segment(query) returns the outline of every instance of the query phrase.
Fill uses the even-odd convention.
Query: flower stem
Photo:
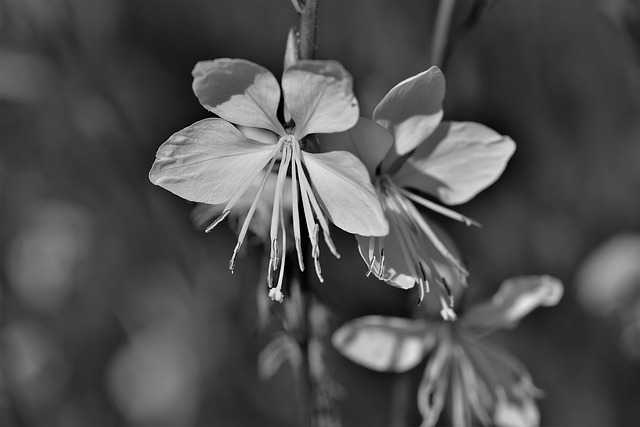
[[[307,270],[299,274],[302,305],[302,322],[301,329],[304,337],[300,340],[302,363],[300,375],[304,391],[301,395],[301,406],[305,412],[304,417],[305,425],[312,427],[337,427],[341,424],[333,401],[334,395],[334,386],[326,370],[324,362],[324,354],[323,339],[328,330],[328,317],[324,308],[315,298],[311,288],[310,275]],[[307,0],[298,3],[300,18],[299,45],[299,60],[311,60],[315,58],[318,0]],[[305,239],[303,248],[303,252],[308,260],[310,247]]]
[[[317,17],[318,4],[319,0],[306,0],[300,12],[300,59],[315,59],[316,41]]]
[[[436,65],[442,68],[449,33],[449,29],[455,5],[455,0],[440,0],[438,7],[432,39],[431,50],[431,56],[430,60],[432,65]]]

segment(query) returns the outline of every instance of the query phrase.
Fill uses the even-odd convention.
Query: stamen
[[[425,284],[425,292],[429,293],[430,291],[429,285],[429,281],[428,281],[423,262],[419,262],[418,264],[420,268],[422,276],[422,278]]]
[[[440,300],[442,308],[440,312],[440,313],[442,317],[445,321],[453,321],[457,318],[456,314],[447,303],[442,295],[441,297],[440,295]]]
[[[278,252],[277,238],[280,215],[282,211],[281,206],[281,201],[284,183],[291,158],[292,151],[289,145],[285,143],[283,147],[283,158],[280,165],[277,178],[272,212],[270,233],[271,239],[271,244],[270,267],[275,271],[278,265],[280,256]],[[283,252],[282,257],[286,256]]]
[[[402,194],[411,200],[427,208],[453,219],[462,222],[468,226],[474,226],[481,227],[481,224],[476,221],[461,214],[417,195],[413,193],[402,188],[396,187],[400,192]]]
[[[380,248],[380,266],[379,268],[380,270],[377,277],[382,279],[384,277],[385,265],[385,260],[384,247]],[[384,242],[384,238],[380,238],[381,241]],[[382,242],[381,246],[383,246]]]
[[[299,213],[298,196],[297,169],[293,164],[291,168],[292,181],[292,186],[291,190],[292,194],[292,214],[294,234],[295,246],[299,265],[300,271],[304,271],[304,259],[301,244],[301,235]]]
[[[366,272],[366,277],[370,277],[369,276],[373,270],[375,262],[375,258],[372,258],[369,264],[367,274]]]
[[[459,260],[451,254],[444,244],[430,227],[427,222],[412,204],[407,202],[405,205],[406,211],[430,240],[438,251],[457,269],[466,277],[469,273]]]
[[[271,239],[270,256],[270,269],[274,271],[277,270],[278,262],[280,257],[279,255],[278,244],[277,246],[278,241],[277,238],[272,240]]]
[[[205,233],[209,233],[211,231],[221,222],[227,217],[230,212],[230,210],[225,210],[216,220],[205,229]]]
[[[277,287],[269,291],[269,296],[272,300],[277,301],[281,303],[283,302],[284,296],[281,290],[282,288],[285,270],[286,256],[282,256],[282,261],[280,265],[280,269]],[[281,212],[280,219],[280,224],[282,232],[282,253],[286,255],[286,230],[284,224],[284,217],[283,212]],[[281,204],[280,208],[283,209]]]
[[[319,260],[320,251],[319,253],[319,247],[316,242],[316,247],[312,250],[312,255],[314,262],[316,273],[320,282],[323,284],[324,280],[321,273],[321,268]],[[318,224],[315,224],[314,231],[314,239],[317,243],[318,239],[318,233],[319,229]]]
[[[319,254],[319,246],[317,240],[317,225],[314,221],[313,212],[308,197],[308,192],[305,186],[309,184],[307,182],[301,179],[299,183],[300,192],[305,216],[305,220],[311,244],[312,255],[317,276],[321,282],[323,281],[320,270],[318,258]],[[297,171],[297,175],[301,177],[304,175],[297,150],[293,150],[293,161]]]
[[[255,197],[244,221],[241,229],[238,235],[238,240],[229,264],[229,267],[232,272],[235,266],[235,260],[238,252],[245,238],[249,226],[265,187],[266,183],[276,161],[276,156],[274,156],[271,161],[264,175]],[[211,228],[217,224],[215,223],[211,226]]]
[[[323,231],[323,237],[332,254],[338,259],[340,259],[340,255],[337,250],[330,236],[330,232],[329,225],[316,199],[310,184],[300,165],[300,181],[304,182],[304,186],[316,216]],[[302,158],[298,152],[300,151],[299,147],[295,147],[297,155]]]
[[[249,186],[247,186],[244,190],[237,193],[228,201],[224,208],[221,216],[217,218],[214,222],[205,229],[205,232],[208,233],[223,220],[229,213],[233,207],[242,196],[248,190]],[[281,142],[275,145],[273,151],[271,161],[264,176],[263,181],[260,188],[264,188],[264,183],[266,182],[266,178],[272,169],[277,157],[277,153],[279,152],[281,146]],[[255,178],[259,175],[262,170],[258,170],[253,173],[247,177],[247,182],[252,183]],[[261,190],[259,190],[258,194],[261,194]],[[256,199],[259,198],[257,194]]]

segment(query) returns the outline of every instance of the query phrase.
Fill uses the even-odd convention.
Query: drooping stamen
[[[217,216],[219,217],[212,222],[205,230],[206,233],[208,233],[212,230],[221,222],[227,217],[230,212],[230,210],[224,210],[221,215]]]
[[[323,280],[319,268],[319,263],[318,259],[319,253],[319,247],[317,239],[317,225],[314,221],[313,213],[308,199],[307,190],[305,187],[305,181],[299,180],[300,193],[304,211],[307,230],[311,244],[311,251],[317,276],[322,283]],[[303,176],[304,172],[301,165],[298,153],[295,149],[293,152],[293,158],[294,166],[297,170],[297,176]]]
[[[205,229],[205,232],[208,233],[216,227],[219,223],[225,219],[230,212],[233,207],[242,196],[248,190],[249,186],[248,186],[242,191],[240,191],[233,196],[226,204],[222,214],[211,224]],[[277,154],[280,148],[280,144],[276,144],[273,151],[271,161],[264,176],[263,180],[261,184],[261,188],[264,188],[264,184],[266,183],[266,177],[268,176],[272,169],[277,157]],[[255,178],[259,175],[262,170],[258,170],[253,173],[247,177],[247,182],[252,183]],[[258,198],[256,195],[256,199]]]
[[[429,293],[430,291],[429,283],[423,262],[419,262],[418,265],[419,265],[422,276],[422,277],[424,284],[424,292]]]
[[[284,142],[283,151],[283,155],[277,177],[274,201],[272,209],[271,227],[270,232],[271,240],[270,263],[270,270],[276,271],[281,260],[287,255],[285,253],[279,254],[277,241],[278,239],[278,227],[280,222],[282,210],[281,202],[283,189],[289,164],[291,159],[292,151],[290,145]],[[268,281],[271,286],[270,274],[268,275]]]
[[[304,271],[304,259],[301,244],[301,235],[299,214],[298,197],[297,168],[292,164],[291,170],[292,180],[291,178],[292,185],[291,189],[292,197],[292,214],[294,234],[295,245],[300,271]]]
[[[316,199],[311,186],[303,170],[300,174],[300,178],[301,184],[304,180],[304,186],[319,223],[323,231],[323,237],[332,254],[338,259],[340,259],[340,255],[337,250],[330,236],[330,232],[329,225]],[[300,152],[299,147],[295,147],[296,151],[299,157],[303,162],[303,158]]]
[[[380,263],[379,272],[377,276],[381,279],[384,277],[385,265],[384,243],[384,237],[380,238],[381,243],[380,246],[382,246],[380,250]]]
[[[316,243],[316,246],[314,250],[312,250],[312,256],[314,263],[314,267],[316,271],[319,280],[322,284],[324,281],[321,271],[321,266],[319,260],[319,247]],[[318,234],[319,228],[317,224],[315,224],[313,233],[315,242],[318,242]]]
[[[418,211],[410,202],[404,203],[405,211],[410,215],[417,225],[430,240],[438,251],[458,270],[466,277],[469,273],[459,260],[450,252],[428,224],[427,222]]]
[[[405,196],[411,200],[429,209],[439,213],[455,220],[462,222],[468,226],[474,226],[481,227],[481,224],[474,220],[459,213],[417,195],[413,193],[402,188],[396,188]]]
[[[366,273],[366,277],[369,277],[373,270],[375,262],[375,258],[371,258],[370,262],[368,266],[368,270]]]
[[[262,180],[255,197],[244,221],[238,236],[237,244],[234,249],[232,257],[229,264],[229,268],[233,274],[233,272],[235,265],[235,259],[243,242],[256,209],[265,187],[266,183],[276,161],[276,157],[275,154],[265,172]],[[209,227],[215,226],[216,222]]]
[[[286,259],[286,255],[284,255],[283,255],[281,264],[277,286],[269,291],[269,297],[273,300],[283,303],[284,296],[282,292],[282,288],[284,276]],[[280,225],[282,232],[282,253],[286,254],[286,231],[284,221],[283,208],[281,203],[280,210]]]

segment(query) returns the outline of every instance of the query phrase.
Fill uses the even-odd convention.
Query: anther
[[[205,232],[208,233],[212,230],[221,222],[227,217],[230,212],[230,210],[226,210],[211,224],[205,229]]]

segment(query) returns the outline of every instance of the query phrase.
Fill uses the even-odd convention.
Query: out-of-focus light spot
[[[18,394],[30,407],[37,408],[45,404],[62,392],[66,385],[70,374],[70,366],[61,351],[40,325],[32,321],[25,321],[19,320],[11,323],[4,327],[0,336],[2,358],[8,381]]]
[[[21,104],[33,104],[42,101],[50,92],[53,86],[52,82],[56,80],[56,72],[55,68],[51,63],[41,56],[22,50],[3,48],[0,52],[0,100]]]
[[[584,261],[577,274],[578,291],[577,296],[582,305],[593,313],[605,317],[615,316],[619,322],[621,327],[620,348],[623,354],[632,359],[640,359],[640,235],[631,233],[617,235],[611,238],[599,247]]]
[[[586,259],[578,270],[576,278],[578,286],[578,298],[584,307],[596,314],[607,315],[614,313],[640,298],[640,235],[629,233],[614,236],[592,252]]]
[[[121,412],[128,418],[131,423],[145,425],[184,425],[192,423],[196,419],[200,397],[199,382],[200,365],[193,344],[186,338],[183,329],[164,321],[133,334],[129,344],[119,350],[111,362],[108,374],[109,391],[113,400]]]
[[[7,268],[7,275],[12,288],[21,301],[30,307],[39,311],[49,313],[57,311],[63,304],[73,287],[78,269],[87,256],[91,242],[91,226],[89,217],[80,207],[66,202],[56,201],[38,205],[23,223],[22,230],[11,244],[9,248]]]

